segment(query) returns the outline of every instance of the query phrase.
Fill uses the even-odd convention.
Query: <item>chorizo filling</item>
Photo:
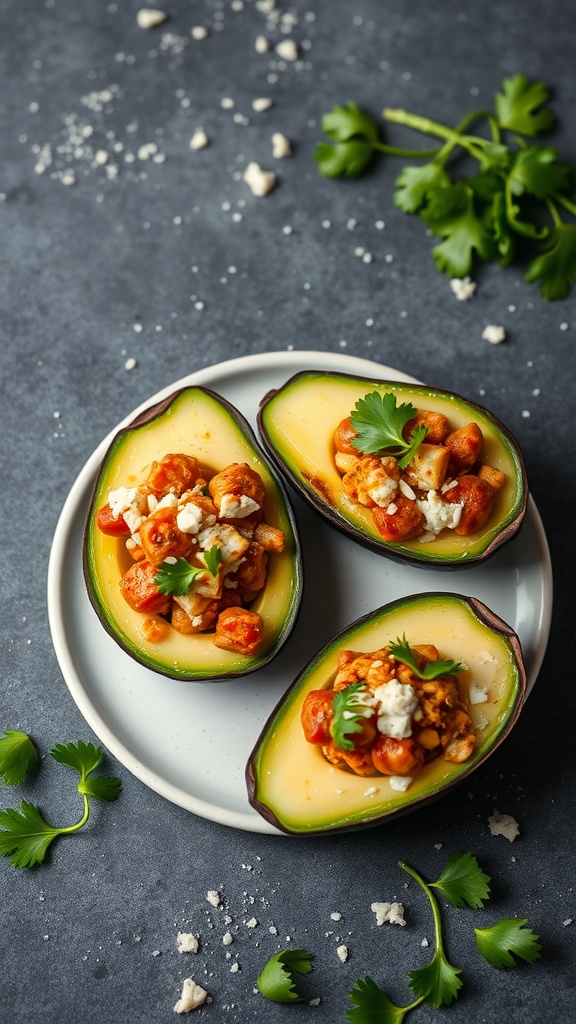
[[[459,693],[456,674],[464,669],[461,664],[441,659],[434,645],[409,646],[405,638],[372,653],[361,653],[345,650],[338,654],[337,672],[331,689],[313,690],[306,695],[301,712],[301,721],[306,741],[319,746],[324,757],[330,764],[360,776],[387,775],[394,789],[406,789],[423,765],[441,756],[448,762],[463,763],[472,756],[476,741],[473,723]]]
[[[370,509],[376,528],[385,541],[396,542],[417,538],[422,542],[432,541],[447,529],[465,537],[482,529],[490,517],[496,496],[506,479],[505,473],[482,462],[484,440],[481,428],[473,421],[454,431],[444,414],[407,405],[397,407],[393,394],[382,395],[375,391],[357,403],[355,412],[339,423],[334,434],[334,459],[346,494],[354,501]]]
[[[177,452],[152,463],[146,480],[136,488],[119,487],[109,493],[107,503],[97,512],[97,528],[124,543],[133,561],[119,583],[122,596],[130,607],[144,615],[143,633],[150,642],[160,642],[168,626],[183,634],[212,633],[215,646],[243,655],[253,655],[263,638],[263,618],[250,607],[265,585],[269,556],[283,552],[285,540],[283,531],[264,522],[265,486],[259,474],[246,464],[233,463],[211,476],[194,457]]]

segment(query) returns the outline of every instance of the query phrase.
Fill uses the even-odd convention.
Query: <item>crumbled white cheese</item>
[[[206,899],[212,906],[216,908],[220,906],[221,902],[221,897],[220,893],[216,890],[209,890],[206,895]]]
[[[244,180],[250,189],[253,195],[260,197],[267,195],[276,186],[276,176],[273,172],[263,170],[258,163],[252,161],[247,166],[243,176]]]
[[[374,695],[377,702],[377,727],[380,733],[396,739],[407,738],[412,734],[412,716],[418,705],[418,698],[414,687],[409,684],[404,684],[393,678],[375,690]]]
[[[409,776],[390,776],[389,781],[390,787],[394,790],[400,792],[405,792],[409,787],[413,780],[413,778]]]
[[[426,531],[435,536],[445,528],[454,529],[460,521],[464,503],[449,503],[442,500],[436,491],[428,490],[426,499],[418,499],[416,504],[425,516]]]
[[[471,683],[469,691],[469,704],[474,705],[485,703],[488,699],[488,688],[479,686]]]
[[[153,28],[165,22],[168,16],[163,10],[143,8],[138,11],[136,17],[137,23],[140,28],[147,29]]]
[[[272,151],[274,159],[282,159],[288,157],[292,154],[292,150],[290,142],[286,136],[279,132],[275,132],[272,136]]]
[[[190,140],[189,146],[193,150],[199,150],[209,146],[209,139],[207,133],[202,129],[200,128],[195,131]]]
[[[482,332],[482,338],[492,344],[498,344],[504,341],[507,336],[503,327],[495,325],[487,325]]]
[[[192,38],[196,41],[200,41],[205,40],[208,36],[208,29],[204,26],[198,25],[191,28],[191,34]]]
[[[450,284],[451,289],[457,300],[462,301],[469,300],[475,293],[477,286],[468,276],[463,278],[455,278],[451,279]]]
[[[264,35],[260,35],[256,38],[254,46],[257,53],[263,54],[267,53],[270,49],[270,45],[268,40]]]
[[[189,1012],[197,1008],[205,1003],[208,995],[207,991],[200,986],[196,984],[192,978],[186,978],[183,983],[182,992],[180,997],[174,1007],[174,1012],[181,1014]]]
[[[256,918],[253,917],[246,921],[246,927],[251,928],[251,929],[256,927],[258,923]]]
[[[416,495],[413,489],[402,479],[400,479],[399,484],[399,489],[404,496],[411,500],[416,500]]]
[[[177,937],[177,948],[180,953],[197,953],[199,948],[199,940],[192,932],[178,932]]]
[[[117,518],[130,508],[135,502],[137,494],[136,488],[121,487],[110,491],[108,495],[108,502],[113,517]]]
[[[339,912],[332,912],[330,915],[331,920],[336,921],[340,921],[342,918],[342,914]]]
[[[349,951],[347,945],[342,944],[337,947],[337,954],[339,959],[343,964],[348,959]]]
[[[176,518],[178,529],[185,533],[197,534],[202,526],[204,516],[204,512],[199,506],[192,502],[189,502],[180,508]]]
[[[367,492],[376,504],[381,507],[387,507],[397,494],[398,484],[392,477],[384,476],[380,476],[378,483],[367,488]]]
[[[156,510],[167,508],[175,508],[178,504],[178,499],[174,493],[168,491],[158,502],[156,506]]]
[[[506,814],[502,814],[495,809],[493,813],[488,819],[491,834],[495,836],[502,835],[511,842],[519,835],[519,826],[517,821],[511,816]]]
[[[401,903],[395,902],[390,903],[386,902],[372,902],[371,909],[376,916],[376,923],[378,927],[386,923],[395,924],[401,926],[407,925],[404,916],[405,908]]]
[[[220,517],[226,519],[233,519],[244,518],[259,510],[260,506],[255,500],[244,494],[239,495],[229,494],[224,494],[220,502],[219,511]]]
[[[231,932],[227,931],[224,935],[222,941],[225,946],[232,944],[233,940],[233,936]]]
[[[198,534],[199,543],[205,551],[209,551],[211,547],[218,546],[220,550],[221,562],[225,568],[229,568],[231,564],[243,556],[249,545],[249,541],[241,536],[239,532],[232,526],[227,524],[218,523],[203,530]]]
[[[252,105],[252,109],[256,112],[265,112],[273,106],[273,100],[267,97],[260,97],[253,100]]]
[[[298,49],[294,41],[290,39],[285,39],[278,43],[275,48],[276,52],[283,60],[292,61],[297,60],[298,54]]]

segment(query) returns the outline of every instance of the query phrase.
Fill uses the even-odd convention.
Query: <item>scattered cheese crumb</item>
[[[230,973],[236,973],[240,970],[238,962],[234,962],[231,966],[230,969]]]
[[[191,35],[194,40],[199,41],[206,39],[208,35],[208,31],[206,27],[202,26],[193,26],[191,30]]]
[[[488,819],[491,834],[495,836],[502,835],[511,842],[519,835],[519,826],[517,822],[512,816],[505,814],[501,814],[495,809],[493,813]]]
[[[338,957],[343,964],[348,958],[349,952],[348,947],[343,944],[337,947],[337,953]]]
[[[230,945],[233,941],[233,936],[231,932],[227,931],[224,935],[222,941],[225,946],[226,946]]]
[[[279,132],[275,132],[272,136],[272,151],[274,159],[282,159],[291,156],[292,150],[290,142],[286,136]]]
[[[413,777],[407,776],[390,776],[389,779],[390,788],[398,792],[405,792],[409,787],[413,781]]]
[[[259,112],[263,112],[269,109],[273,106],[273,101],[269,98],[264,97],[260,97],[252,100],[252,107],[254,111]]]
[[[492,344],[498,344],[504,341],[507,336],[503,327],[495,325],[487,325],[482,332],[482,338]]]
[[[331,920],[336,921],[340,921],[342,918],[342,914],[339,912],[332,912],[330,915]]]
[[[376,923],[378,927],[387,922],[401,926],[405,926],[406,922],[404,918],[404,908],[403,904],[396,902],[389,903],[385,902],[375,902],[371,904],[371,909],[376,916]]]
[[[126,370],[131,370],[135,368],[137,364],[136,358],[130,357],[125,361],[124,365]]]
[[[246,168],[244,175],[244,180],[249,187],[253,195],[260,197],[267,195],[275,186],[276,182],[276,175],[272,172],[263,170],[256,162],[250,162]]]
[[[466,277],[462,278],[454,278],[450,280],[450,287],[457,300],[462,301],[470,300],[475,292],[477,287],[476,283],[472,281],[470,277]]]
[[[298,50],[294,40],[286,39],[278,43],[275,48],[277,54],[283,59],[289,61],[293,61],[297,60],[298,54]]]
[[[137,12],[136,19],[139,27],[145,29],[150,29],[164,23],[167,19],[167,14],[163,10],[143,8]]]
[[[191,137],[189,145],[192,150],[199,150],[204,148],[209,145],[209,139],[206,133],[203,129],[197,129]]]
[[[488,687],[480,687],[472,683],[469,690],[469,703],[474,705],[486,702],[488,699]]]
[[[257,53],[263,54],[268,52],[270,48],[269,42],[265,36],[259,35],[255,41],[255,48]]]
[[[186,978],[183,983],[182,992],[180,998],[174,1006],[174,1012],[181,1014],[191,1011],[204,1004],[208,995],[207,991],[195,983],[192,978]]]
[[[318,996],[314,998],[310,999],[308,1005],[314,1007],[318,1006],[321,1004],[321,1000]]]
[[[177,948],[180,953],[197,953],[199,946],[198,938],[192,933],[177,932]]]
[[[256,919],[256,918],[253,917],[246,922],[246,927],[250,928],[254,928],[256,927],[258,923]]]
[[[206,895],[207,900],[214,908],[220,906],[221,900],[220,893],[216,890],[209,890]]]

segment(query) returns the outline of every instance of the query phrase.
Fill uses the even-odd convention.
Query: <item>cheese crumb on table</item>
[[[205,1003],[208,995],[207,991],[200,986],[196,984],[192,978],[186,978],[184,981],[181,995],[174,1007],[174,1012],[180,1014],[189,1012],[197,1008]]]
[[[168,16],[163,10],[144,8],[138,11],[136,17],[137,23],[140,28],[149,29],[157,26],[165,22]]]
[[[396,902],[389,903],[387,902],[372,902],[371,909],[376,916],[376,925],[380,926],[385,923],[395,924],[401,926],[405,926],[406,922],[404,918],[404,908],[403,904]]]
[[[273,157],[277,159],[282,159],[292,155],[292,150],[290,142],[286,136],[279,132],[275,132],[272,136],[272,147]]]
[[[348,959],[349,951],[346,945],[343,944],[337,947],[337,954],[340,961],[344,963]]]
[[[177,947],[179,952],[184,953],[194,953],[198,952],[199,944],[198,938],[192,933],[177,932]]]
[[[518,822],[510,815],[502,814],[495,809],[493,813],[488,819],[491,834],[495,836],[502,835],[511,842],[519,835],[519,827]]]
[[[275,49],[278,56],[287,61],[296,61],[298,56],[298,50],[294,40],[286,39],[276,45]]]
[[[462,278],[454,278],[450,280],[450,287],[457,300],[462,301],[468,301],[474,294],[477,287],[476,283],[472,281],[470,277],[466,277]]]
[[[221,900],[220,893],[216,890],[209,890],[206,895],[207,901],[215,908],[220,906]]]
[[[498,344],[504,341],[507,336],[503,327],[496,325],[487,325],[482,332],[482,338],[492,344]]]
[[[189,145],[192,150],[199,150],[204,148],[209,145],[209,139],[206,133],[203,129],[197,129],[191,137]]]
[[[193,26],[191,30],[191,35],[194,40],[198,41],[202,41],[208,37],[208,30],[203,26]]]
[[[258,97],[252,101],[252,107],[254,111],[259,112],[263,112],[269,109],[273,106],[273,102],[270,98],[264,97]]]
[[[263,170],[257,162],[250,162],[246,168],[243,176],[246,183],[254,196],[261,197],[266,195],[275,187],[276,181],[276,175],[272,172]]]

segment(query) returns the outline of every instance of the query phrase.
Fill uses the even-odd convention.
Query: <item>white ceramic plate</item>
[[[88,600],[82,572],[82,535],[91,491],[100,463],[117,428],[96,448],[71,489],[55,532],[48,572],[48,612],[54,647],[66,685],[87,722],[108,750],[142,782],[174,803],[205,818],[250,832],[277,833],[248,804],[244,777],[245,765],[263,724],[283,692],[309,658],[346,624],[388,601],[415,592],[447,590],[479,598],[514,628],[523,644],[530,688],[534,685],[547,647],[552,603],[552,576],[547,542],[536,506],[531,499],[520,535],[482,567],[446,572],[406,567],[366,550],[327,525],[295,496],[294,502],[303,548],[305,584],[303,603],[297,625],[282,652],[264,669],[235,681],[192,683],[167,679],[136,663],[106,634]],[[411,378],[384,365],[344,355],[304,351],[261,354],[228,361],[197,372],[172,384],[129,415],[119,426],[127,424],[139,412],[183,386],[199,385],[211,388],[234,404],[254,426],[260,398],[300,370],[335,370],[364,376],[413,382]]]

